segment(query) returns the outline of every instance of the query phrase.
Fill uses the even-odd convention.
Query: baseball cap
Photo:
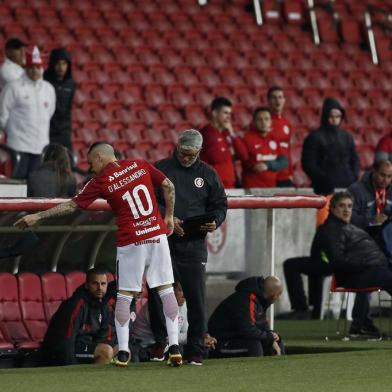
[[[34,46],[32,52],[28,52],[26,55],[26,62],[25,66],[27,67],[36,65],[43,66],[44,63],[39,50],[37,46]]]
[[[7,40],[5,45],[5,49],[18,49],[26,46],[26,44],[18,38],[11,38]]]

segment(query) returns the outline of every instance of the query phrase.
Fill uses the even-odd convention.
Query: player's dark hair
[[[267,107],[258,107],[254,110],[253,115],[253,119],[254,121],[258,113],[263,112],[268,112],[271,116],[271,110]]]
[[[275,85],[273,86],[271,86],[268,90],[267,94],[267,98],[270,99],[272,95],[275,91],[282,91],[283,93],[283,88],[279,86]]]
[[[89,282],[90,278],[91,280],[92,275],[106,275],[108,271],[105,269],[101,267],[95,267],[87,271],[86,276],[86,282]]]
[[[353,197],[351,193],[347,191],[339,191],[341,192],[336,192],[333,196],[330,201],[330,209],[334,208],[341,200],[345,199],[349,199],[352,201],[353,201]]]
[[[211,106],[211,111],[218,110],[219,110],[224,107],[231,107],[232,105],[231,101],[225,97],[220,97],[222,96],[218,97],[217,97],[212,101]]]
[[[391,166],[392,164],[388,159],[381,159],[383,160],[376,161],[374,162],[373,167],[374,170],[377,171],[384,165]]]

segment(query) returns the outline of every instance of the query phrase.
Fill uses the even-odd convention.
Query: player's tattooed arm
[[[168,216],[173,216],[174,212],[175,198],[175,188],[173,183],[167,178],[162,182],[162,185],[163,195],[165,202],[165,215]]]
[[[167,226],[168,230],[168,235],[172,235],[174,228],[174,220],[173,216],[174,212],[175,196],[175,188],[173,183],[167,178],[162,182],[162,187],[163,195],[165,202],[165,216],[164,220]]]
[[[21,218],[14,223],[14,226],[23,229],[33,226],[37,224],[42,220],[48,218],[63,216],[73,213],[78,207],[76,203],[71,200],[60,204],[56,206],[45,211],[42,211],[38,213],[32,214],[27,215]]]

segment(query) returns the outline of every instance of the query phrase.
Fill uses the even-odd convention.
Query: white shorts
[[[146,279],[150,288],[170,284],[174,282],[170,252],[166,235],[163,234],[152,238],[122,247],[117,247],[117,264],[118,290],[141,292],[142,288],[143,273],[146,272]]]

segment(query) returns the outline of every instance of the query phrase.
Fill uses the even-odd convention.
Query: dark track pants
[[[205,299],[205,281],[206,277],[205,264],[198,262],[181,262],[177,259],[172,257],[174,276],[176,281],[180,282],[182,286],[187,305],[188,313],[188,321],[189,325],[187,337],[187,343],[184,350],[184,356],[200,355],[204,355],[204,337],[206,330]],[[161,301],[157,291],[149,289],[149,308],[151,325],[156,341],[164,341],[167,335],[165,325],[165,319],[163,313]]]

